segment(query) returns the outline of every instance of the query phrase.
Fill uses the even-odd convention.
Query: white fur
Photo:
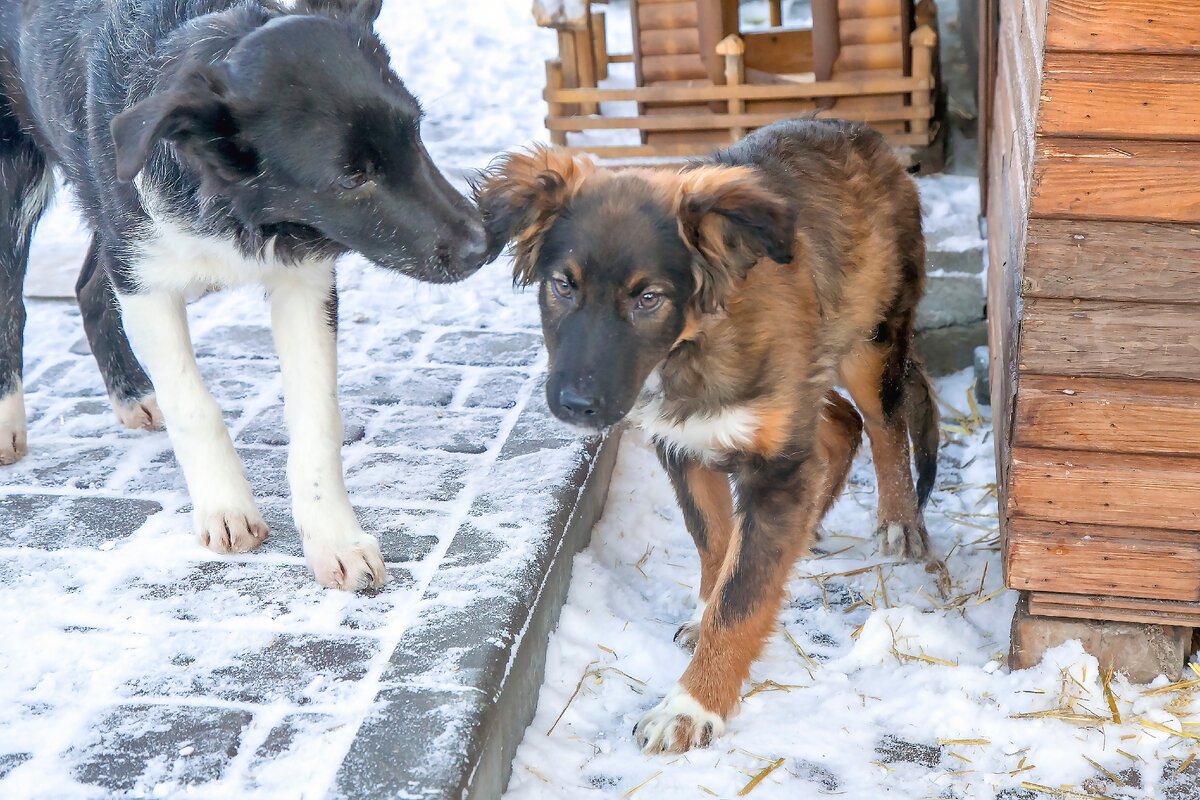
[[[38,182],[28,189],[22,198],[19,222],[19,230],[28,232],[40,217],[42,213],[49,204],[54,194],[55,182],[53,171],[48,168],[43,170],[42,175]]]
[[[906,546],[905,533],[902,525],[895,523],[888,523],[886,531],[886,544],[888,552],[899,553],[904,553]]]
[[[381,584],[387,577],[377,541],[361,530],[345,489],[340,451],[344,431],[336,397],[336,338],[328,319],[326,305],[334,281],[332,262],[299,270],[273,273],[268,280],[273,332],[282,370],[289,440],[288,472],[296,525],[302,536],[305,555],[319,582],[335,588],[354,589]]]
[[[670,419],[665,415],[661,377],[657,369],[648,378],[629,419],[654,439],[668,448],[705,461],[715,461],[752,444],[759,425],[758,413],[746,406],[731,406],[716,414],[696,414],[679,421]]]
[[[676,684],[663,700],[643,717],[636,727],[636,735],[644,753],[650,754],[665,750],[674,751],[674,739],[681,726],[690,725],[690,732],[683,749],[691,749],[701,746],[703,733],[706,726],[711,725],[713,740],[724,733],[725,723],[721,716],[704,708],[692,695]]]
[[[13,391],[6,396],[0,398],[0,465],[14,463],[26,454],[26,416],[21,382],[18,378]]]
[[[176,292],[156,291],[121,296],[123,323],[135,353],[149,373],[191,495],[195,528],[203,544],[219,552],[251,550],[266,537],[266,528],[256,506],[219,409],[203,383],[194,359],[182,295]],[[186,257],[181,254],[175,259],[186,264]]]
[[[304,271],[304,267],[284,265],[275,259],[270,245],[263,259],[242,254],[232,239],[197,235],[170,217],[155,210],[153,204],[143,195],[143,202],[153,221],[147,236],[138,242],[133,253],[134,281],[141,290],[193,294],[214,287],[229,287],[245,285],[264,285],[272,274],[289,270]]]

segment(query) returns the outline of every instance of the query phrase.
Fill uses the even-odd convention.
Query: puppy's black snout
[[[560,391],[559,404],[564,411],[582,421],[593,422],[599,413],[601,404],[599,398],[591,395],[581,393],[570,387],[565,387]]]

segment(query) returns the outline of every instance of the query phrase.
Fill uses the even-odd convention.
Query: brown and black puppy
[[[815,527],[842,487],[865,423],[879,483],[878,532],[885,555],[924,560],[930,552],[921,510],[934,482],[938,439],[936,411],[925,374],[911,352],[912,322],[923,287],[924,247],[917,190],[880,135],[854,123],[791,120],[762,129],[732,147],[679,171],[644,169],[604,170],[564,149],[505,155],[479,180],[476,193],[495,254],[511,240],[517,283],[538,283],[550,368],[546,391],[551,411],[568,422],[600,428],[628,418],[649,432],[671,479],[701,558],[700,614],[676,636],[695,651],[692,662],[668,697],[641,720],[634,732],[645,751],[681,751],[706,744],[722,731],[753,661],[774,625],[788,571],[810,543]],[[849,392],[862,416],[833,389],[840,384]],[[917,487],[910,472],[910,437],[916,455]]]

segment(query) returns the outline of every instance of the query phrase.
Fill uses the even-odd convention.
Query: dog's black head
[[[426,281],[447,282],[465,278],[481,265],[485,251],[484,234],[476,210],[450,186],[432,162],[420,138],[421,112],[417,102],[390,68],[386,51],[370,27],[379,7],[375,0],[308,0],[307,12],[277,17],[240,40],[221,63],[185,66],[172,88],[146,98],[115,118],[112,125],[118,177],[128,182],[136,176],[159,141],[166,140],[199,175],[204,196],[227,198],[235,214],[248,224],[265,228],[300,226],[380,264]]]
[[[477,181],[476,194],[489,235],[489,259],[495,258],[507,242],[513,241],[514,274],[517,284],[539,283],[544,335],[551,360],[546,394],[552,413],[567,422],[597,428],[615,424],[631,410],[651,371],[662,362],[702,315],[719,311],[732,290],[762,256],[790,263],[795,216],[788,203],[763,187],[760,175],[743,167],[699,167],[676,173],[649,170],[603,171],[561,149],[539,149],[527,154],[506,154]]]

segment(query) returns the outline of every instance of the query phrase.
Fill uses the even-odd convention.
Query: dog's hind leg
[[[155,399],[151,382],[132,352],[121,321],[120,310],[103,262],[107,256],[100,238],[94,235],[75,289],[86,335],[105,384],[111,402],[120,422],[127,428],[156,430],[163,427],[162,413]]]
[[[877,530],[883,555],[910,560],[924,560],[930,557],[928,536],[915,489],[911,470],[907,402],[909,361],[906,356],[907,342],[900,342],[894,334],[858,346],[842,364],[842,381],[864,418],[866,431],[870,440],[878,487]]]
[[[674,640],[687,650],[694,650],[699,637],[700,621],[717,580],[726,552],[733,525],[733,512],[731,490],[728,475],[706,466],[698,460],[657,444],[658,456],[671,481],[688,530],[698,550],[701,564],[700,590],[695,615],[675,632]]]
[[[184,299],[181,293],[159,290],[118,294],[124,326],[133,347],[153,381],[177,459],[183,469],[193,506],[194,523],[201,543],[217,552],[245,552],[256,548],[267,536],[267,528],[255,505],[252,494],[216,402],[205,387],[197,367],[188,330]]]
[[[276,273],[267,281],[272,319],[272,328],[282,372],[287,426],[289,433],[288,473],[295,523],[301,535],[306,559],[322,586],[351,590],[381,585],[386,579],[384,562],[376,539],[362,530],[346,493],[340,451],[344,434],[337,398],[336,371],[336,295],[332,262],[296,266]]]
[[[23,288],[32,233],[52,195],[54,185],[52,172],[42,154],[28,137],[21,132],[16,119],[5,110],[4,98],[0,96],[0,465],[14,463],[27,453],[26,420],[22,388],[23,366],[23,342],[26,313],[23,297]]]

